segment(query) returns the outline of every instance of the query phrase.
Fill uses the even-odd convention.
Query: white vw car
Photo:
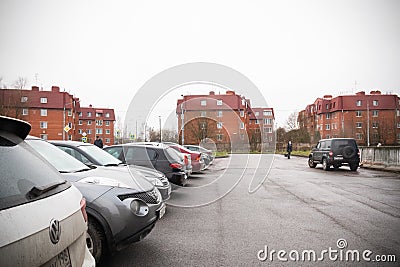
[[[0,238],[0,266],[94,266],[95,262],[86,245],[87,225],[86,202],[79,191],[62,177],[59,172],[55,169],[29,146],[24,141],[31,128],[28,123],[18,120],[0,116],[0,227],[1,231]]]

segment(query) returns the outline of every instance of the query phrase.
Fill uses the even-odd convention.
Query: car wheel
[[[325,157],[322,161],[323,170],[327,171],[331,168],[330,167],[328,163],[326,158]]]
[[[310,168],[315,168],[317,164],[315,163],[311,157],[310,157],[308,161],[308,164]]]
[[[350,170],[353,171],[357,171],[358,167],[358,164],[350,164]]]
[[[351,158],[355,156],[356,152],[355,148],[351,146],[347,146],[343,148],[343,153],[342,153],[344,158]]]
[[[104,233],[102,229],[99,224],[92,220],[89,220],[88,225],[87,236],[86,240],[87,246],[92,255],[97,263],[99,263],[103,257],[106,252],[106,242]]]

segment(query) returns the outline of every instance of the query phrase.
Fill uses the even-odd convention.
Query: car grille
[[[149,204],[157,204],[159,203],[161,199],[159,194],[157,191],[157,189],[154,189],[154,190],[146,192],[123,195],[118,196],[121,201],[128,198],[136,198],[141,200]]]

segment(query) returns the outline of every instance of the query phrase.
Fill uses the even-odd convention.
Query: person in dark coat
[[[99,136],[96,136],[96,140],[94,141],[94,145],[98,146],[99,148],[103,148],[103,143]]]
[[[288,141],[287,148],[287,158],[290,159],[290,157],[292,150],[292,142],[290,141]]]

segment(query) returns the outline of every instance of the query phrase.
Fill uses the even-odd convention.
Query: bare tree
[[[185,125],[185,128],[186,132],[190,138],[185,138],[187,139],[186,143],[193,143],[197,144],[201,142],[203,140],[207,138],[211,138],[211,139],[215,138],[216,132],[216,123],[214,120],[207,118],[197,118],[193,120],[192,120]],[[185,137],[187,137],[186,135],[185,133]]]
[[[27,82],[27,78],[23,77],[20,76],[14,83],[13,86],[15,89],[24,89],[26,86]]]
[[[292,113],[291,113],[286,121],[286,126],[285,128],[290,131],[291,130],[298,129],[298,112],[294,112]]]

